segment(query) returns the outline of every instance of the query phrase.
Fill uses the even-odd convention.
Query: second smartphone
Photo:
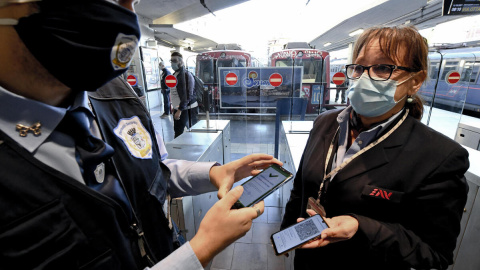
[[[279,188],[289,180],[292,179],[293,175],[285,169],[276,164],[273,164],[241,185],[245,188],[241,196],[238,201],[234,204],[232,208],[238,208],[249,207],[259,202]]]
[[[271,240],[276,255],[278,256],[290,251],[306,243],[311,240],[318,238],[321,234],[324,229],[328,228],[328,226],[324,219],[318,214],[308,218],[285,229],[275,233],[271,235]]]

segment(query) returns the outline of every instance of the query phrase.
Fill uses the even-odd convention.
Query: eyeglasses
[[[414,72],[415,70],[405,67],[393,65],[385,64],[380,64],[368,66],[364,66],[355,64],[346,65],[346,75],[348,79],[357,79],[361,77],[366,69],[371,80],[379,81],[383,81],[388,80],[391,76],[394,70],[397,69],[403,70],[409,72]]]

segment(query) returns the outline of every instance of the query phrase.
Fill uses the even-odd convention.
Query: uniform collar
[[[88,106],[88,99],[85,91],[79,92],[75,98],[73,104],[68,109],[53,106],[12,93],[0,86],[0,130],[6,134],[30,152],[33,153],[47,139],[63,118],[67,110],[83,107],[91,111]],[[35,136],[32,132],[28,132],[26,137],[21,137],[19,132],[16,128],[17,123],[26,126],[31,126],[39,122],[41,125],[41,135]]]

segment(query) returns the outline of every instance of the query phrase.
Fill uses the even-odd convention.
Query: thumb
[[[243,192],[243,186],[240,185],[228,192],[222,200],[225,201],[225,202],[230,209],[238,200],[241,196]]]
[[[227,186],[221,186],[218,191],[217,195],[219,199],[221,199],[228,193],[229,189]]]

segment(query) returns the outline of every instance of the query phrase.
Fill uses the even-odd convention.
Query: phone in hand
[[[271,235],[271,241],[273,245],[274,251],[277,256],[279,256],[292,250],[304,244],[321,236],[323,230],[329,227],[325,221],[322,216],[317,214],[306,219],[298,223],[288,227],[282,230]]]
[[[249,207],[259,202],[265,198],[279,188],[293,177],[292,173],[289,172],[285,169],[276,164],[272,164],[272,165],[242,184],[244,189],[243,193],[237,202],[233,206],[232,208],[237,209],[245,207]]]

